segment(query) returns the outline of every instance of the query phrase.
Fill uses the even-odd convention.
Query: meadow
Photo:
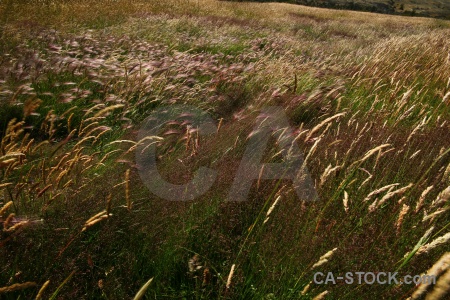
[[[450,16],[450,3],[445,0],[419,1],[413,0],[280,0],[276,1],[260,0],[252,0],[258,2],[282,2],[298,4],[316,7],[321,7],[337,9],[345,9],[349,10],[374,12],[387,14],[391,14],[415,16],[440,18],[449,20]],[[229,0],[234,1],[243,2],[238,0]]]
[[[450,21],[325,9],[281,3],[255,3],[206,0],[114,0],[39,0],[0,1],[0,299],[445,299],[450,289],[450,70]],[[245,202],[226,201],[261,110],[270,105],[283,108],[318,195],[318,201],[305,201],[297,196],[290,181],[256,179]],[[191,201],[167,201],[151,193],[140,178],[135,151],[148,140],[157,145],[158,168],[163,178],[175,184],[187,183],[202,165],[217,171],[217,179],[209,191]],[[159,135],[145,141],[138,138],[143,122],[154,110],[184,104],[204,110],[216,123],[217,133],[209,136],[198,135],[198,129],[178,119],[168,122]],[[342,274],[356,272],[397,272],[402,275],[436,275],[436,284],[328,284],[314,284],[315,272]],[[280,147],[284,142],[274,133],[264,154],[264,162],[281,163],[286,157]]]

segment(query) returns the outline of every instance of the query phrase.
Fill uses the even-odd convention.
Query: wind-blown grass
[[[430,297],[444,297],[449,275],[443,269],[436,288],[401,285],[317,285],[312,282],[314,272],[393,272],[412,275],[427,272],[445,253],[448,242],[448,187],[450,183],[450,90],[449,29],[447,21],[329,10],[282,4],[231,3],[219,1],[87,1],[1,2],[2,22],[0,73],[0,258],[0,294],[7,299],[42,297],[127,299],[134,297],[143,286],[147,298],[222,299],[308,299],[330,297],[337,299],[395,298],[429,292]],[[271,105],[283,106],[320,198],[316,203],[299,200],[289,180],[255,180],[246,202],[225,202],[261,108]],[[217,170],[217,181],[207,193],[191,202],[163,201],[148,191],[139,178],[134,153],[141,143],[157,143],[158,169],[170,183],[186,183],[201,165]],[[136,141],[140,123],[158,107],[189,103],[206,111],[219,125],[216,135],[202,136],[188,123],[177,119],[167,123],[162,132],[144,141]],[[281,141],[274,136],[264,156],[264,162],[282,163]]]

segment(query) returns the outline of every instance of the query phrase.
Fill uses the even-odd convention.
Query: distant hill
[[[450,19],[450,0],[287,0],[283,1],[271,0],[254,0],[258,2],[286,2],[318,7],[322,7],[353,10],[366,11],[390,14],[397,14],[430,17]]]

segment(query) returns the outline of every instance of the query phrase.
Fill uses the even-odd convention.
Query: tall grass
[[[450,66],[447,22],[326,10],[283,4],[230,3],[219,1],[87,1],[1,2],[2,25],[0,71],[0,226],[0,294],[6,298],[88,298],[125,299],[129,298],[236,299],[349,299],[423,297],[442,300],[448,289],[447,250],[449,239],[448,209],[450,177]],[[317,202],[300,201],[289,180],[255,180],[246,202],[225,202],[261,108],[272,104],[284,107],[320,198]],[[170,202],[158,198],[147,190],[139,177],[134,152],[142,142],[157,142],[158,168],[164,178],[179,185],[186,182],[201,165],[217,170],[217,181],[207,193],[191,202]],[[157,107],[188,103],[206,111],[219,123],[216,135],[203,137],[182,116],[165,124],[164,130],[149,141],[136,141],[140,123]],[[327,273],[395,271],[405,274],[436,273],[439,278],[436,286],[382,285],[318,285],[311,282],[316,271]],[[274,133],[263,162],[281,163],[284,158],[278,146],[282,143]]]

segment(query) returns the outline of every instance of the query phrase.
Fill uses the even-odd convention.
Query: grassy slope
[[[406,0],[286,0],[284,1],[275,1],[278,2],[286,2],[299,4],[318,7],[324,7],[340,9],[347,9],[361,11],[367,11],[391,14],[410,15],[428,17],[432,17],[448,19],[450,18],[450,2],[443,0],[428,1]],[[272,1],[258,0],[254,0],[258,2],[274,2]]]
[[[45,281],[50,280],[43,298],[130,299],[149,278],[154,277],[146,296],[153,299],[309,299],[328,290],[328,299],[400,298],[414,293],[414,285],[310,285],[314,271],[310,268],[329,250],[338,248],[328,262],[314,270],[325,272],[380,271],[414,274],[425,272],[446,252],[446,244],[405,259],[405,253],[448,233],[449,168],[450,66],[449,21],[330,10],[284,4],[232,3],[204,0],[187,2],[175,1],[162,4],[158,1],[74,2],[17,5],[10,1],[2,4],[2,58],[0,65],[1,128],[4,133],[12,116],[25,123],[11,124],[1,144],[1,206],[12,201],[1,217],[4,228],[0,235],[0,286],[11,286],[16,283],[35,282],[38,286],[0,294],[8,299],[34,297]],[[283,105],[294,128],[321,200],[313,203],[298,200],[289,182],[264,181],[253,187],[248,202],[231,204],[224,201],[246,146],[246,138],[252,131],[259,108],[269,105]],[[218,170],[218,179],[210,192],[192,202],[167,202],[151,194],[138,177],[132,147],[142,120],[156,107],[186,102],[208,110],[214,119],[224,118],[217,136],[199,138],[198,145],[186,143],[185,126],[170,128],[180,133],[166,136],[160,148],[160,170],[170,181],[182,183],[201,165]],[[280,162],[276,139],[266,154],[266,161]],[[87,219],[105,209],[113,215],[88,225]],[[265,214],[278,196],[282,196],[265,224]],[[201,269],[189,273],[188,260],[195,259]],[[226,282],[232,265],[236,265],[229,289]],[[12,212],[17,216],[8,225],[3,223]],[[430,227],[435,226],[429,237],[421,239]],[[29,223],[10,227],[21,220]],[[325,119],[346,113],[329,121]],[[348,199],[346,210],[342,200]]]

